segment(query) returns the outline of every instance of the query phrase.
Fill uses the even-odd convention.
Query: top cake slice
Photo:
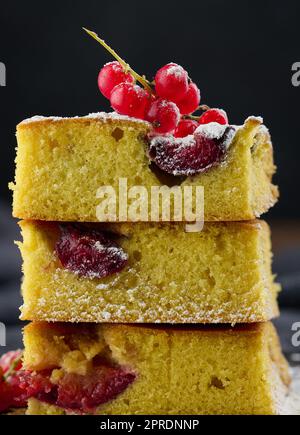
[[[118,196],[120,179],[125,180],[127,190],[134,186],[143,186],[149,205],[153,186],[179,186],[183,195],[185,186],[190,186],[195,199],[195,187],[204,186],[204,221],[228,221],[252,219],[267,211],[276,201],[278,194],[277,188],[272,183],[272,176],[275,170],[271,140],[268,131],[260,118],[249,117],[241,127],[221,126],[214,130],[212,123],[201,129],[205,139],[215,138],[220,142],[219,132],[223,127],[223,138],[229,132],[222,146],[224,154],[217,164],[209,165],[204,170],[197,173],[187,170],[185,174],[176,170],[176,160],[171,172],[166,170],[163,159],[168,159],[168,155],[162,151],[165,141],[173,141],[178,148],[178,142],[171,136],[151,137],[151,125],[146,122],[112,113],[108,114],[101,113],[75,118],[34,117],[19,124],[17,128],[18,149],[17,150],[15,183],[10,185],[14,192],[13,207],[13,216],[24,219],[94,222],[100,220],[96,210],[101,202],[98,189],[109,185]],[[154,220],[148,206],[146,215],[133,216],[129,209],[132,204],[128,194],[125,210],[117,210],[116,216],[106,217],[107,221],[163,220],[161,207]],[[171,212],[169,220],[187,220],[184,215],[180,219]],[[185,139],[179,145],[187,150],[191,144]],[[171,203],[175,199],[171,196]],[[181,205],[184,200],[182,194]]]

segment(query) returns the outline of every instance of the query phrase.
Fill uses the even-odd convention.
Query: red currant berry
[[[209,123],[214,122],[224,125],[228,124],[228,118],[226,113],[224,110],[220,109],[212,108],[214,109],[209,109],[205,112],[203,113],[199,119],[199,124],[205,124]]]
[[[195,129],[198,127],[198,123],[196,121],[188,119],[184,119],[180,121],[174,133],[174,136],[177,137],[185,137],[194,133]]]
[[[8,410],[11,406],[13,401],[13,393],[12,393],[10,385],[9,385],[5,382],[0,380],[0,411],[1,413]]]
[[[117,85],[125,82],[130,83],[134,83],[134,78],[130,73],[126,73],[123,68],[121,64],[117,61],[112,62],[108,63],[100,70],[98,77],[98,86],[100,91],[105,97],[109,99],[111,94],[112,89]]]
[[[156,132],[161,133],[169,133],[175,130],[179,122],[180,118],[180,113],[178,108],[175,103],[162,99],[158,99],[153,101],[150,105],[146,114],[146,119],[154,125]]]
[[[176,102],[182,99],[186,94],[188,90],[188,74],[181,66],[174,63],[169,63],[163,67],[158,70],[155,77],[155,87],[157,95],[162,98],[167,99],[171,101]]]
[[[139,86],[128,83],[120,83],[119,85],[115,86],[111,93],[110,98],[110,102],[113,109],[117,112],[121,114],[142,119],[146,118],[145,117],[145,113],[150,101],[150,97],[148,93],[144,89]]]
[[[190,83],[186,94],[183,99],[177,102],[177,105],[180,111],[180,113],[184,115],[193,113],[197,108],[199,106],[200,100],[200,91],[196,84],[194,83]]]
[[[21,350],[18,350],[14,351],[10,351],[0,357],[0,370],[2,370],[4,374],[10,370],[13,364],[14,366],[15,364],[14,370],[17,371],[21,369],[22,365],[21,356],[22,358],[22,352]]]

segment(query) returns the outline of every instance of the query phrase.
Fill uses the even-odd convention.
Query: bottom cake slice
[[[29,400],[28,414],[67,414],[71,413],[92,414],[274,414],[279,413],[290,382],[288,366],[281,352],[275,329],[270,322],[250,325],[226,326],[156,326],[108,324],[97,325],[52,323],[39,322],[28,325],[24,331],[25,354],[24,363],[28,391],[32,391],[32,396]]]

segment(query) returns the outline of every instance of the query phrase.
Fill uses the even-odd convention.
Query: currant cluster
[[[204,124],[212,122],[216,122],[220,124],[227,124],[228,120],[225,111],[218,109],[208,109],[199,117],[190,115],[199,108],[200,100],[200,91],[196,84],[191,81],[187,72],[179,65],[175,63],[170,63],[164,66],[157,71],[154,82],[150,83],[144,79],[148,86],[142,87],[136,84],[135,77],[118,61],[114,61],[106,64],[100,71],[98,77],[98,85],[101,92],[105,97],[109,99],[112,107],[116,112],[133,117],[146,120],[152,123],[156,132],[161,134],[172,133],[176,137],[184,137],[193,133],[199,124]]]
[[[116,60],[108,63],[100,70],[98,77],[98,85],[102,94],[109,99],[112,107],[117,113],[149,121],[153,124],[155,134],[149,134],[149,142],[148,155],[150,159],[161,170],[174,176],[191,176],[207,170],[224,159],[229,145],[234,135],[234,128],[229,126],[226,111],[206,106],[200,105],[200,91],[196,84],[190,80],[187,72],[179,65],[175,63],[169,63],[157,71],[153,82],[149,82],[145,77],[138,74],[102,39],[94,32],[84,28],[86,32],[105,48]],[[202,113],[199,117],[193,113],[202,109]]]

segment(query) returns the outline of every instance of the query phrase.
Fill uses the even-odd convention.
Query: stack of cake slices
[[[272,145],[268,131],[260,118],[249,117],[241,127],[235,127],[223,161],[196,175],[185,177],[167,174],[150,161],[151,124],[121,115],[100,113],[78,118],[53,118],[33,117],[17,126],[18,145],[13,205],[13,215],[21,219],[22,243],[18,243],[22,254],[24,278],[22,288],[24,301],[21,318],[31,322],[24,330],[24,367],[31,394],[27,414],[278,414],[289,386],[288,366],[282,354],[277,334],[270,320],[278,315],[277,296],[279,289],[271,270],[270,230],[267,224],[258,218],[276,202],[278,193],[271,180],[274,170]],[[145,219],[134,219],[129,202],[116,221],[99,222],[99,188],[106,186],[118,192],[120,179],[126,179],[127,187],[140,186],[150,195],[152,186],[204,186],[204,228],[200,231],[187,231],[186,222],[162,221],[160,213],[156,222]],[[214,126],[210,125],[206,133],[213,139]]]

